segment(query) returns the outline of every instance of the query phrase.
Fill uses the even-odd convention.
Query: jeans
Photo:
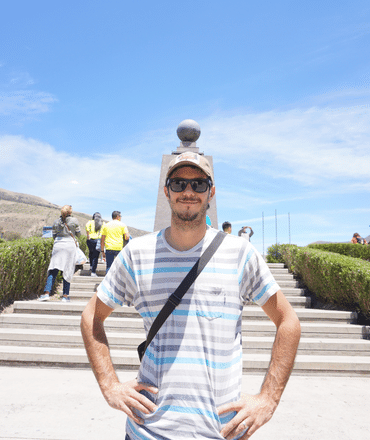
[[[107,274],[114,260],[119,253],[121,251],[115,250],[106,250],[105,255],[106,253],[106,274]]]
[[[49,270],[47,279],[46,284],[44,290],[44,292],[48,292],[50,293],[54,284],[59,271],[58,269],[51,269],[53,270]],[[63,295],[68,297],[70,288],[70,283],[68,282],[63,278]]]
[[[88,241],[87,239],[87,244],[89,251],[89,257],[90,265],[92,273],[96,273],[100,251],[97,251],[96,248],[97,243],[97,239],[89,239]]]

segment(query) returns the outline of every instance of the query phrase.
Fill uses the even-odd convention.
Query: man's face
[[[194,222],[194,225],[202,222],[206,215],[208,204],[213,197],[215,192],[214,186],[203,193],[197,193],[193,191],[189,183],[183,192],[174,192],[170,189],[164,188],[165,194],[169,201],[173,218],[187,224]],[[199,178],[204,179],[208,177],[200,169],[189,167],[182,167],[177,169],[171,174],[171,178],[195,179]]]

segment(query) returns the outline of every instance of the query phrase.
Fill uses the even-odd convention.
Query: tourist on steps
[[[106,272],[107,274],[113,262],[116,257],[127,243],[130,237],[129,232],[127,227],[121,220],[121,212],[117,211],[113,211],[112,216],[112,221],[104,224],[101,230],[101,250],[102,254],[106,259]]]
[[[89,251],[89,258],[91,274],[92,277],[96,277],[98,275],[96,273],[100,251],[101,230],[104,223],[100,213],[97,212],[93,214],[92,220],[88,221],[86,225],[87,239],[87,244]],[[98,243],[99,243],[99,247],[97,248]]]
[[[40,301],[45,301],[49,300],[51,291],[59,271],[63,271],[63,291],[62,302],[70,302],[69,294],[70,286],[75,270],[76,254],[76,245],[75,238],[81,234],[79,223],[77,219],[72,216],[72,206],[66,205],[61,208],[61,216],[53,223],[52,231],[54,242],[51,259],[49,264],[47,281],[44,290],[44,294],[37,299]]]

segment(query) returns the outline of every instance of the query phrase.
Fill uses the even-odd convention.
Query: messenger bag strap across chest
[[[227,234],[223,232],[219,231],[210,244],[180,284],[173,294],[172,293],[154,321],[148,333],[148,338],[137,347],[140,361],[141,361],[146,349],[157,333],[167,318],[180,303],[182,298],[204,268],[218,248]]]

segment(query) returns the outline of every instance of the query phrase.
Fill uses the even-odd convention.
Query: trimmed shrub
[[[88,258],[89,255],[89,251],[87,245],[87,238],[86,236],[81,234],[81,236],[79,237],[77,237],[80,249],[81,249]]]
[[[370,261],[370,245],[365,245],[349,243],[329,243],[325,244],[312,244],[307,246],[308,248],[313,249],[320,250],[337,253],[343,255]]]
[[[54,241],[52,238],[46,238],[31,237],[33,238],[24,239],[8,242],[0,243],[0,310],[17,300],[33,298],[42,294],[44,289],[47,277],[47,270],[50,262]],[[78,238],[80,249],[88,256],[88,250],[86,242],[86,236],[82,236]],[[62,280],[60,272],[53,288],[54,294],[58,285]]]
[[[0,244],[0,307],[7,305],[16,300],[32,297],[41,294],[46,281],[48,267],[52,251],[53,243],[53,239],[29,238]]]
[[[284,260],[282,254],[281,256],[280,247],[282,245],[278,244],[274,244],[276,245],[271,245],[267,250],[267,256],[266,261],[269,263],[284,263]]]
[[[360,312],[367,317],[370,317],[370,265],[367,261],[342,255],[335,253],[318,250],[307,247],[303,248],[291,245],[281,245],[280,250],[285,263],[289,269],[300,277],[309,290],[315,293],[318,299],[323,302],[334,304],[342,308]]]

